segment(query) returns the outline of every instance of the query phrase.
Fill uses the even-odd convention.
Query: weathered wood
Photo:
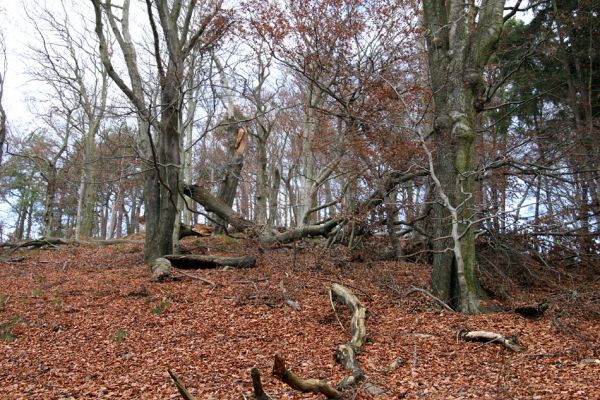
[[[214,228],[208,225],[203,224],[199,224],[191,226],[181,223],[179,230],[179,239],[192,236],[199,237],[204,237],[209,236],[214,232]]]
[[[482,331],[463,331],[459,333],[459,337],[463,340],[468,341],[490,343],[497,343],[512,351],[516,352],[520,352],[526,349],[518,343],[516,337],[508,336],[504,336],[500,334],[494,332]]]
[[[253,367],[251,370],[251,376],[253,385],[254,395],[255,400],[272,400],[270,396],[265,392],[262,385],[260,373],[257,367]]]
[[[168,279],[171,275],[171,269],[172,265],[170,261],[164,258],[157,258],[150,264],[152,275],[152,279],[156,281],[163,281]]]
[[[252,256],[232,257],[226,257],[207,255],[167,255],[162,258],[170,261],[174,267],[182,269],[205,269],[216,268],[220,266],[228,266],[238,268],[247,268],[255,266],[256,262],[256,257]]]
[[[280,356],[276,354],[272,374],[272,375],[292,388],[299,391],[306,393],[322,394],[331,399],[337,399],[341,398],[341,392],[326,382],[318,379],[303,379],[286,368],[284,359]]]
[[[338,387],[343,388],[353,386],[359,381],[364,379],[364,374],[357,360],[357,357],[366,338],[366,309],[354,294],[344,286],[334,283],[330,289],[334,299],[348,306],[352,314],[350,324],[351,338],[349,343],[340,344],[336,350],[335,354],[335,358],[346,370],[351,371],[351,375],[344,378]]]
[[[173,380],[178,390],[182,397],[186,400],[196,400],[196,398],[190,393],[181,380],[174,372],[169,369],[168,368],[168,372],[170,376]]]
[[[309,225],[293,228],[284,232],[280,232],[273,228],[267,228],[257,225],[251,221],[247,220],[224,202],[212,194],[207,190],[197,185],[185,185],[184,189],[184,193],[192,199],[202,205],[206,210],[215,214],[223,221],[231,226],[233,231],[240,232],[250,232],[257,237],[262,242],[270,245],[288,243],[307,237],[316,236],[326,236],[342,221],[339,219],[333,219],[319,224]]]

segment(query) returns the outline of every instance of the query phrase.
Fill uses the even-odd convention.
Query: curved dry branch
[[[336,399],[341,398],[341,392],[326,382],[318,379],[303,379],[286,368],[285,361],[280,355],[275,355],[275,360],[272,372],[272,375],[292,388],[305,393],[323,394],[330,399]]]
[[[351,371],[351,375],[343,379],[339,386],[341,388],[353,386],[359,381],[364,379],[364,374],[357,360],[357,357],[366,338],[366,309],[354,294],[348,289],[340,284],[334,283],[330,288],[334,299],[348,306],[352,314],[350,324],[351,334],[351,338],[348,343],[340,344],[336,350],[335,355],[336,361],[340,363],[346,370]]]

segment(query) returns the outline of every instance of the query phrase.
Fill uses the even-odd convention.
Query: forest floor
[[[427,265],[385,261],[353,262],[345,250],[325,251],[307,244],[261,252],[251,243],[225,237],[186,241],[189,248],[201,243],[208,246],[211,254],[257,254],[257,267],[248,269],[185,271],[215,282],[216,286],[184,276],[180,281],[152,282],[139,245],[121,245],[101,247],[67,246],[52,250],[17,251],[9,256],[25,258],[18,262],[0,262],[0,399],[180,399],[166,369],[175,371],[198,399],[251,399],[250,368],[259,367],[265,389],[274,399],[320,399],[324,396],[296,392],[270,375],[275,353],[284,357],[290,369],[305,378],[320,378],[336,384],[347,374],[332,358],[337,345],[349,340],[348,310],[336,304],[341,327],[333,311],[327,288],[334,282],[347,285],[368,309],[367,331],[369,339],[358,359],[369,382],[385,390],[379,399],[600,399],[600,281],[597,275],[583,279],[575,272],[559,273],[539,287],[507,289],[503,306],[508,308],[545,299],[551,304],[541,320],[529,320],[509,311],[469,317],[440,309],[433,300],[417,291],[405,295],[413,286],[427,289],[431,270]],[[457,339],[460,329],[483,330],[516,336],[527,351],[515,354],[497,344],[468,343]],[[349,399],[370,399],[364,384],[344,396]],[[297,312],[282,302],[287,297],[294,299],[302,308]]]

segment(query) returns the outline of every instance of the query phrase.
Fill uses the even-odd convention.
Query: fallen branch
[[[316,379],[304,379],[298,376],[286,368],[284,359],[280,355],[275,355],[275,360],[272,372],[272,375],[284,383],[285,383],[293,389],[306,393],[322,394],[331,399],[336,399],[341,398],[341,392],[326,382]]]
[[[288,296],[286,288],[285,288],[283,280],[281,280],[279,286],[282,293],[282,295],[284,299],[284,303],[295,311],[300,311],[300,306],[297,301],[296,301]]]
[[[190,226],[182,223],[181,222],[179,230],[179,239],[191,236],[200,237],[204,237],[211,236],[214,230],[215,229],[211,226],[203,224],[199,224]]]
[[[264,391],[262,384],[259,370],[254,366],[251,370],[251,375],[253,386],[255,400],[272,400],[270,396]]]
[[[271,245],[293,242],[302,238],[312,236],[326,236],[342,221],[339,219],[333,219],[319,224],[311,225],[307,225],[291,229],[284,232],[280,232],[276,229],[256,224],[246,219],[240,214],[234,211],[231,207],[202,187],[197,185],[184,185],[184,194],[200,204],[208,211],[213,213],[231,227],[233,232],[250,232],[252,236],[257,237],[260,242]]]
[[[335,283],[330,286],[330,291],[334,299],[348,306],[352,314],[350,323],[351,337],[349,343],[340,344],[336,350],[335,354],[335,358],[346,370],[351,371],[351,375],[345,377],[339,385],[340,389],[353,386],[360,380],[364,378],[364,374],[357,360],[357,357],[366,339],[366,309],[354,294],[344,286]]]
[[[190,393],[189,392],[183,383],[177,375],[169,369],[168,368],[168,372],[170,376],[173,380],[178,390],[182,397],[186,400],[196,400],[196,398]]]
[[[500,334],[492,332],[484,331],[461,331],[458,335],[460,339],[467,341],[478,342],[483,342],[486,344],[493,343],[497,343],[512,351],[516,352],[520,352],[526,350],[517,342],[517,338],[513,336],[504,336]]]
[[[208,255],[167,255],[162,258],[169,260],[173,266],[182,269],[203,269],[216,268],[220,266],[228,266],[238,268],[248,268],[256,265],[256,257],[252,256],[234,257],[224,257]]]

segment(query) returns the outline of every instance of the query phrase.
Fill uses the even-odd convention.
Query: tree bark
[[[476,115],[483,110],[483,68],[492,54],[503,27],[504,0],[483,0],[477,19],[474,6],[466,8],[465,3],[457,0],[423,0],[424,21],[427,32],[428,62],[434,103],[433,120],[433,136],[436,141],[437,149],[432,168],[438,178],[438,194],[445,193],[447,198],[444,205],[436,204],[434,208],[434,246],[432,284],[435,295],[448,302],[461,311],[468,313],[479,313],[480,309],[478,298],[481,294],[476,273],[475,246],[472,226],[476,212],[474,201],[474,147]]]

